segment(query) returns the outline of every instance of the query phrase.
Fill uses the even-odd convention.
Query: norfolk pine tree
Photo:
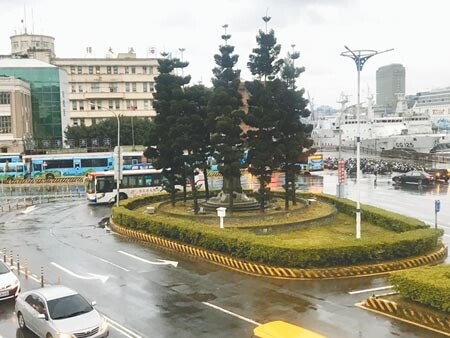
[[[219,47],[220,54],[213,55],[217,66],[213,69],[214,78],[212,80],[214,88],[208,104],[208,119],[211,130],[211,134],[212,152],[218,164],[219,171],[223,178],[222,192],[228,196],[229,210],[233,211],[233,199],[234,193],[242,193],[242,188],[240,178],[240,163],[243,153],[243,142],[241,138],[242,131],[240,126],[243,116],[243,111],[240,109],[242,105],[242,97],[239,91],[240,81],[240,70],[233,69],[238,60],[238,55],[233,55],[234,47],[228,44],[231,35],[226,34],[226,29],[229,25],[224,25],[225,30],[225,34],[221,36],[225,43]]]

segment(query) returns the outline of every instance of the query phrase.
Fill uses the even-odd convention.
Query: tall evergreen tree
[[[278,131],[276,127],[281,115],[278,99],[274,94],[280,92],[281,81],[276,78],[283,64],[283,60],[278,58],[281,47],[277,42],[273,29],[267,32],[267,24],[271,17],[264,16],[263,19],[266,24],[266,28],[265,32],[261,30],[256,38],[258,47],[254,49],[249,59],[248,66],[251,72],[258,79],[251,82],[247,82],[246,85],[250,98],[248,102],[249,109],[247,114],[244,118],[244,122],[250,127],[246,133],[246,139],[249,150],[248,164],[250,173],[256,176],[259,181],[259,186],[260,210],[263,211],[268,197],[267,184],[270,180],[272,171],[277,165],[277,161],[280,157],[276,142]]]
[[[183,173],[184,162],[183,151],[185,148],[184,127],[180,122],[180,115],[183,111],[184,99],[185,101],[183,87],[190,82],[190,76],[183,77],[175,75],[174,70],[178,68],[184,68],[188,64],[175,58],[173,59],[167,57],[167,53],[163,53],[164,58],[159,60],[159,74],[155,81],[156,94],[155,92],[153,105],[157,114],[154,119],[155,126],[154,132],[150,137],[150,144],[145,153],[146,156],[154,159],[154,166],[158,168],[163,168],[168,181],[167,189],[171,195],[171,199],[172,205],[175,205],[175,186],[177,182],[176,175]]]
[[[212,152],[218,164],[218,169],[223,177],[223,182],[222,191],[228,198],[229,206],[229,210],[233,211],[233,199],[234,193],[242,193],[242,188],[240,178],[240,163],[243,153],[243,145],[241,137],[242,130],[240,126],[243,116],[243,111],[240,109],[242,105],[242,97],[239,91],[240,81],[240,70],[235,70],[234,67],[238,60],[238,55],[234,54],[234,46],[229,45],[228,40],[232,37],[225,32],[228,25],[224,25],[225,33],[221,36],[225,43],[219,47],[220,54],[213,55],[217,66],[213,69],[214,78],[212,80],[214,88],[208,104],[208,118],[211,129],[211,134]]]
[[[277,94],[280,105],[281,118],[277,126],[278,132],[278,137],[277,142],[279,146],[281,157],[280,161],[285,173],[285,209],[289,209],[289,198],[291,197],[294,205],[296,202],[296,174],[298,169],[296,165],[304,151],[312,146],[312,141],[310,137],[312,129],[312,125],[301,122],[311,114],[307,108],[307,100],[303,97],[304,93],[304,89],[296,90],[295,80],[305,71],[304,67],[295,67],[295,61],[301,55],[293,50],[285,60],[281,75],[284,81],[284,85],[280,87],[281,91]]]

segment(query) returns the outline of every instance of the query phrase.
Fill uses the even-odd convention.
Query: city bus
[[[0,153],[0,163],[4,163],[8,162],[9,163],[18,162],[22,162],[21,154],[19,153]]]
[[[32,178],[44,178],[51,179],[56,177],[77,176],[83,176],[90,172],[97,171],[106,171],[114,169],[114,152],[99,152],[97,153],[67,153],[55,154],[33,155],[24,155],[23,158],[27,166],[29,174]],[[122,162],[122,167],[125,171],[146,160],[143,156],[142,152],[121,152]]]
[[[21,179],[26,178],[28,177],[26,165],[24,162],[14,161],[15,162],[11,162],[5,161],[7,162],[0,162],[0,180],[4,180]]]
[[[164,191],[163,184],[165,180],[162,174],[162,169],[138,169],[136,170],[124,170],[122,173],[123,176],[120,185],[119,200]],[[87,174],[87,179],[86,192],[88,201],[93,204],[108,203],[115,203],[117,196],[117,187],[114,175],[114,171],[104,171],[102,172],[92,172]]]

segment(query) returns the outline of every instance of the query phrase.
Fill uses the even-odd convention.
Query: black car
[[[392,178],[395,183],[400,184],[408,184],[425,185],[429,185],[434,184],[435,181],[434,176],[427,173],[423,171],[414,170],[403,174],[395,176]]]
[[[450,173],[448,169],[427,168],[426,168],[424,171],[434,176],[435,180],[441,180],[446,182],[447,183],[449,181],[450,177]]]

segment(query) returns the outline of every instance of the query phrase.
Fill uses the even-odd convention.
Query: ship
[[[313,121],[314,128],[312,134],[315,147],[320,148],[340,147],[356,148],[356,140],[359,133],[362,151],[380,152],[384,150],[401,149],[408,149],[421,153],[429,153],[437,144],[450,142],[450,134],[436,128],[433,117],[422,109],[417,109],[417,101],[412,109],[408,109],[404,95],[398,94],[396,113],[389,115],[375,115],[373,107],[373,96],[368,96],[366,107],[360,107],[359,132],[356,105],[348,107],[345,106],[348,101],[348,96],[342,94],[340,100],[341,108],[338,114],[330,116],[322,116]]]

